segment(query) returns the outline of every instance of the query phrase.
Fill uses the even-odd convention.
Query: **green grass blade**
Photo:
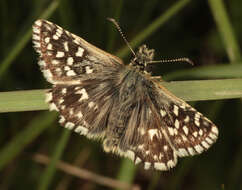
[[[161,76],[166,80],[170,80],[184,77],[187,78],[198,79],[207,78],[211,79],[228,78],[242,78],[242,62],[234,64],[222,64],[210,66],[205,66],[187,69],[180,70],[168,73],[167,75]]]
[[[190,81],[186,81],[172,82],[166,83],[168,82],[163,82],[162,85],[166,87],[168,89],[174,94],[186,101],[217,100],[221,99],[240,98],[242,97],[242,79],[226,79],[222,80],[212,80]]]
[[[181,0],[176,3],[164,13],[161,15],[153,22],[134,38],[130,43],[130,45],[134,48],[141,44],[142,42],[152,34],[159,28],[167,21],[173,16],[181,10],[186,5],[191,1],[189,0]],[[130,51],[128,47],[126,46],[120,50],[115,54],[120,57],[125,57]]]
[[[186,101],[211,100],[227,99],[238,98],[242,98],[242,79],[225,79],[221,80],[207,80],[187,81],[165,82],[161,82],[161,84],[175,95],[181,98]],[[44,90],[31,90],[27,91],[20,91],[4,92],[0,93],[0,112],[9,112],[37,110],[42,110],[47,109],[47,105],[44,102]]]
[[[225,7],[223,0],[208,0],[211,11],[213,15],[219,31],[222,37],[224,44],[225,47],[230,60],[232,62],[240,61],[241,59],[241,57],[239,45],[237,40],[231,23],[227,13]]]
[[[56,114],[47,112],[44,113],[39,115],[32,120],[28,127],[27,127],[15,137],[7,144],[0,150],[0,170],[13,159],[30,143],[48,127],[56,118]]]
[[[51,160],[43,175],[40,179],[40,181],[39,185],[37,189],[40,190],[47,190],[53,178],[56,171],[56,167],[57,163],[61,157],[62,154],[69,138],[70,136],[71,131],[66,129],[67,130],[64,130],[62,134],[54,152]]]
[[[135,166],[131,160],[127,159],[122,159],[121,164],[121,166],[118,173],[117,179],[124,182],[129,183],[131,184],[134,178],[137,167]]]
[[[0,76],[2,76],[6,71],[9,67],[11,63],[18,55],[21,51],[26,45],[31,38],[32,30],[31,26],[30,28],[20,40],[15,44],[10,52],[2,62],[0,65]],[[58,6],[58,1],[53,1],[49,6],[43,13],[40,17],[41,18],[47,18],[55,11]]]
[[[48,105],[44,103],[45,95],[44,90],[27,90],[25,91],[21,91],[1,92],[0,95],[0,113],[3,112],[8,112],[25,111],[44,110],[48,109]]]

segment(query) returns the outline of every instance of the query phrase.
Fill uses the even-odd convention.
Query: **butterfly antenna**
[[[149,64],[156,63],[160,63],[175,62],[183,62],[190,63],[188,64],[194,65],[193,61],[188,58],[184,57],[180,58],[172,59],[167,59],[155,61],[151,61],[147,63]]]
[[[111,18],[107,18],[107,20],[108,20],[114,24],[118,30],[122,37],[125,42],[131,51],[134,56],[136,57],[136,55],[129,43],[123,33],[119,25],[115,19]]]

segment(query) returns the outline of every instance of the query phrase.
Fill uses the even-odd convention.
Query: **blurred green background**
[[[104,153],[100,143],[86,139],[59,126],[57,120],[57,114],[47,111],[37,111],[48,109],[43,101],[44,97],[43,90],[17,93],[15,91],[24,90],[45,89],[51,87],[44,79],[37,65],[38,56],[32,47],[31,38],[31,27],[34,21],[39,18],[45,18],[80,36],[89,42],[111,53],[120,56],[127,64],[131,54],[117,30],[106,18],[112,17],[117,19],[127,38],[134,48],[143,43],[156,50],[156,60],[166,58],[189,57],[194,61],[195,66],[191,66],[185,63],[161,64],[155,66],[154,74],[163,76],[164,80],[184,80],[242,78],[242,64],[240,47],[242,42],[242,0],[195,0],[172,0],[168,1],[150,0],[64,0],[54,1],[46,0],[34,1],[0,0],[0,113],[0,130],[0,189],[18,190],[23,189],[55,189],[59,190],[96,189],[116,189],[125,188],[154,190],[155,189],[169,190],[178,189],[242,189],[242,112],[241,99],[226,99],[209,101],[189,102],[212,120],[219,127],[220,133],[218,141],[206,152],[198,156],[179,159],[178,165],[169,172],[145,171],[142,166],[135,167],[129,160],[123,159],[111,154]],[[241,94],[241,88],[235,87],[231,83],[218,86],[225,89],[229,87]],[[27,111],[30,104],[35,111]],[[23,112],[16,112],[19,105]],[[185,87],[184,92],[189,96],[192,92],[187,92]],[[14,91],[12,94],[2,93],[7,91]],[[25,104],[21,105],[23,99]]]

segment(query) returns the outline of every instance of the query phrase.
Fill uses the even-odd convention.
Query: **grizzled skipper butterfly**
[[[33,41],[35,50],[40,54],[39,66],[44,76],[54,86],[46,94],[46,101],[49,105],[49,109],[58,111],[60,114],[60,124],[65,127],[93,139],[101,139],[103,142],[103,147],[106,152],[112,152],[116,154],[130,158],[137,164],[142,162],[145,169],[153,168],[159,170],[168,170],[176,165],[177,161],[177,157],[184,157],[199,154],[208,149],[216,140],[218,136],[218,129],[212,122],[185,102],[175,96],[157,82],[158,81],[147,72],[147,65],[153,62],[154,53],[154,49],[148,49],[146,45],[142,45],[135,54],[132,50],[134,56],[128,65],[124,65],[120,59],[90,44],[81,38],[46,20],[37,20],[33,26]],[[111,18],[110,20],[117,25]]]

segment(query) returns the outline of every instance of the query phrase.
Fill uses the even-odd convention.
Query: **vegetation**
[[[162,1],[154,0],[133,1],[115,0],[92,0],[72,1],[68,0],[20,1],[14,0],[10,1],[2,0],[0,4],[0,58],[0,177],[0,189],[36,189],[40,190],[53,189],[61,190],[70,189],[147,189],[151,190],[158,189],[172,190],[177,189],[242,189],[242,108],[241,104],[242,92],[242,64],[240,47],[242,40],[241,14],[242,3],[238,0],[215,0],[201,1],[181,0]],[[38,55],[34,52],[31,41],[31,27],[34,21],[39,18],[45,18],[80,36],[92,44],[120,57],[128,63],[131,53],[113,24],[105,19],[112,16],[117,19],[132,47],[135,48],[144,43],[156,50],[156,60],[166,58],[189,57],[195,62],[194,66],[183,63],[156,64],[153,69],[155,75],[161,76],[166,81],[175,82],[161,82],[177,96],[186,100],[219,126],[220,133],[218,141],[206,152],[198,156],[179,159],[178,165],[169,172],[146,171],[140,165],[136,166],[130,161],[111,154],[104,153],[99,142],[91,141],[82,136],[69,131],[59,126],[57,119],[57,113],[47,111],[47,106],[44,102],[44,89],[50,88],[49,84],[45,81],[37,65]]]

